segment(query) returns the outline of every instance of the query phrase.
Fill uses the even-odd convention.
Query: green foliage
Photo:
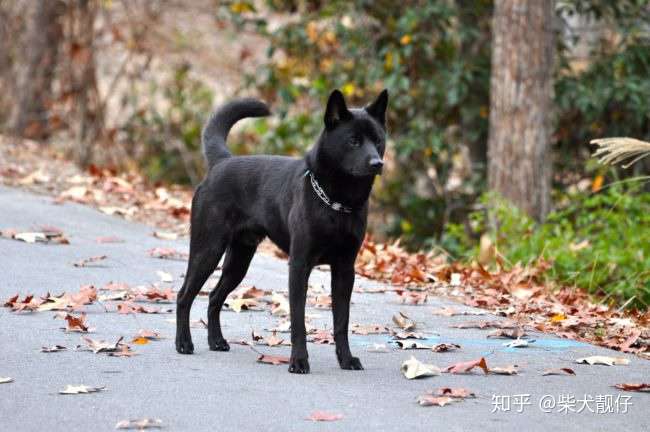
[[[202,177],[204,166],[201,151],[201,133],[203,124],[212,109],[213,94],[206,85],[191,76],[189,66],[184,65],[174,69],[172,73],[160,83],[153,81],[149,83],[148,91],[144,94],[136,89],[128,93],[128,97],[123,100],[123,108],[133,113],[121,128],[123,139],[131,148],[132,155],[146,175],[153,181],[162,180],[175,183],[197,183]]]
[[[628,301],[630,306],[646,308],[650,305],[650,212],[650,194],[641,192],[643,185],[641,181],[615,183],[596,193],[577,193],[569,198],[567,206],[551,213],[545,223],[538,225],[507,202],[492,197],[483,199],[490,210],[490,224],[487,219],[488,212],[477,212],[472,215],[474,228],[488,233],[499,251],[510,263],[530,263],[542,257],[551,261],[552,266],[547,275],[550,279],[583,288],[592,293],[609,298],[621,304]],[[448,243],[461,245],[460,250],[473,250],[467,256],[475,256],[478,252],[478,247],[458,226],[454,226],[447,237]]]
[[[389,145],[395,168],[382,178],[381,187],[375,191],[375,201],[388,223],[381,227],[389,236],[400,236],[411,246],[420,247],[443,243],[446,247],[451,238],[444,230],[453,230],[466,220],[468,211],[486,187],[484,167],[488,127],[492,0],[434,2],[410,0],[400,2],[367,0],[315,2],[267,0],[265,10],[256,11],[252,2],[236,1],[220,8],[221,17],[266,36],[270,44],[267,61],[247,79],[247,85],[256,88],[268,101],[274,101],[274,109],[280,116],[279,125],[258,126],[264,133],[262,143],[250,148],[293,154],[301,152],[313,142],[321,126],[322,105],[331,89],[340,88],[354,105],[370,101],[384,86],[390,90],[391,98],[388,122],[391,139]],[[576,13],[598,21],[617,35],[597,42],[585,68],[574,69],[566,44],[558,44],[559,67],[555,86],[557,151],[558,170],[582,171],[588,142],[594,137],[622,135],[650,139],[650,112],[647,108],[650,92],[650,45],[645,25],[649,12],[647,0],[565,0],[558,2],[557,15],[565,18]],[[463,148],[468,148],[472,167],[463,173],[459,187],[449,188],[450,180],[457,176],[455,166]],[[291,15],[290,19],[268,26],[268,10]]]
[[[239,25],[251,28],[266,36],[270,43],[267,62],[249,78],[248,84],[257,88],[266,99],[274,102],[274,109],[281,119],[279,126],[267,127],[261,145],[255,146],[262,151],[301,152],[313,142],[322,126],[322,105],[333,88],[340,88],[353,106],[369,102],[386,86],[390,91],[389,132],[392,139],[389,143],[396,167],[375,195],[383,213],[394,214],[386,232],[393,235],[401,235],[413,243],[441,233],[448,206],[463,207],[475,198],[476,188],[473,182],[464,183],[452,193],[444,188],[452,172],[453,160],[463,143],[484,148],[487,132],[490,50],[488,36],[492,2],[483,0],[465,2],[379,1],[335,1],[325,2],[268,1],[268,8],[285,13],[299,9],[301,13],[272,31],[264,20],[264,14],[255,14],[249,2],[235,2],[221,11]]]

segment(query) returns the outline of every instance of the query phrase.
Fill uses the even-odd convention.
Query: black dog
[[[211,350],[226,351],[230,348],[221,331],[220,310],[226,298],[244,278],[257,246],[266,235],[290,256],[289,269],[289,291],[292,348],[289,371],[295,373],[309,373],[309,368],[304,317],[308,278],[313,267],[319,264],[329,264],[331,268],[334,333],[337,357],[341,368],[357,370],[363,369],[359,359],[351,355],[348,340],[349,306],[355,276],[354,263],[366,230],[369,197],[375,175],[381,174],[385,144],[385,114],[389,95],[385,89],[373,103],[362,109],[348,109],[341,91],[334,90],[329,97],[324,120],[325,126],[316,144],[303,159],[269,156],[233,157],[226,147],[226,138],[232,126],[241,118],[266,116],[270,113],[265,103],[252,99],[236,100],[222,107],[209,120],[203,132],[204,153],[209,166],[209,172],[194,194],[192,205],[190,255],[184,283],[177,300],[177,321],[176,348],[179,353],[189,354],[193,352],[189,323],[190,308],[195,297],[226,252],[221,278],[209,297],[208,318],[208,342]]]

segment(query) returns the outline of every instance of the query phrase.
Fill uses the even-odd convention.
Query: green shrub
[[[586,289],[590,292],[619,304],[647,308],[650,303],[650,193],[642,193],[643,181],[615,183],[596,193],[577,193],[568,197],[568,204],[563,208],[552,212],[545,223],[537,225],[529,218],[503,200],[492,198],[483,198],[490,210],[473,213],[473,228],[487,233],[502,256],[510,263],[530,263],[541,257],[551,261],[552,265],[546,276],[551,280]],[[471,240],[457,225],[452,225],[446,234],[445,241],[458,251],[465,251],[465,258],[475,257],[479,251],[475,241]]]

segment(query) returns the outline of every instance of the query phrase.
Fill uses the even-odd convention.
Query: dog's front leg
[[[355,278],[354,263],[354,258],[350,259],[341,258],[331,265],[332,273],[332,304],[334,324],[334,336],[336,347],[336,354],[341,368],[349,370],[363,370],[360,360],[356,357],[352,356],[349,345],[348,334],[350,302]]]
[[[289,297],[291,321],[291,338],[292,346],[289,370],[290,373],[306,374],[310,371],[306,341],[305,316],[305,309],[308,279],[312,267],[305,254],[297,250],[292,247],[290,259],[289,284]]]

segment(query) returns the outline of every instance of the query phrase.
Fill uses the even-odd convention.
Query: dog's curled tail
[[[268,107],[264,102],[251,98],[243,98],[234,100],[225,104],[214,112],[209,119],[204,128],[202,134],[203,152],[206,159],[209,169],[220,160],[232,156],[226,146],[226,140],[229,132],[235,123],[244,118],[251,117],[262,117],[270,115],[270,111]]]

